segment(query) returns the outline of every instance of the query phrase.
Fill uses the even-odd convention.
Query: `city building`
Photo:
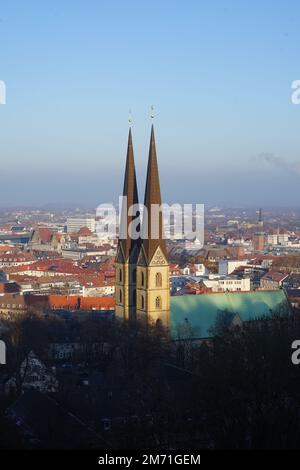
[[[203,279],[203,283],[206,287],[211,289],[212,292],[228,292],[233,291],[231,292],[242,291],[250,291],[251,287],[250,278],[244,278],[244,277],[240,279],[236,276],[229,276],[227,277],[222,277],[214,279]]]
[[[66,234],[54,232],[47,227],[39,227],[34,229],[29,240],[28,245],[28,249],[35,251],[49,251],[60,252],[64,246],[66,241]]]
[[[289,234],[279,229],[275,230],[277,231],[273,231],[273,233],[268,233],[267,237],[267,241],[268,245],[276,246],[279,245],[284,246],[288,246],[289,242]]]
[[[256,232],[253,237],[253,247],[254,251],[263,251],[265,247],[266,237],[264,232]]]
[[[288,278],[288,273],[284,273],[271,270],[270,270],[260,278],[260,285],[261,289],[268,290],[276,290],[282,287],[284,280]]]
[[[78,232],[83,228],[88,228],[92,233],[95,232],[95,227],[96,221],[95,223],[95,218],[79,218],[69,217],[71,218],[67,218],[67,232],[70,233],[74,232]]]
[[[218,265],[218,273],[223,276],[226,276],[230,274],[234,271],[241,266],[244,266],[248,264],[248,259],[243,259],[239,260],[219,260]]]
[[[20,370],[6,382],[6,393],[12,393],[18,386],[18,380],[16,374],[22,377],[21,387],[23,392],[27,390],[32,389],[47,393],[52,393],[57,391],[58,383],[55,372],[55,368],[47,367],[37,356],[33,351],[30,351],[24,359],[20,366]]]

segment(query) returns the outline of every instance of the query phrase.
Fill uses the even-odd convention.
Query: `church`
[[[169,330],[171,340],[180,340],[179,333],[181,326],[188,324],[191,328],[193,339],[206,339],[210,337],[210,332],[218,317],[224,311],[232,313],[236,325],[258,318],[271,315],[276,312],[289,312],[289,304],[284,290],[267,291],[232,292],[174,296],[170,297],[169,265],[163,223],[162,212],[153,215],[152,206],[161,206],[162,202],[157,157],[154,128],[152,123],[150,139],[147,172],[144,199],[144,213],[142,218],[138,210],[131,212],[128,208],[135,207],[139,202],[131,127],[129,131],[123,191],[123,203],[120,216],[119,239],[117,249],[115,268],[116,272],[115,289],[115,314],[119,319],[144,321],[149,324],[160,324]]]
[[[130,215],[128,209],[138,203],[138,194],[133,147],[131,127],[129,131],[123,193],[123,204],[120,219],[120,233],[117,251],[116,262],[115,313],[117,317],[132,320],[136,319],[150,323],[159,323],[169,328],[170,309],[169,266],[167,256],[167,251],[164,236],[163,217],[161,212],[154,218],[152,207],[162,205],[154,129],[152,123],[151,131],[144,201],[145,214],[142,221],[139,212],[134,215]],[[139,226],[139,238],[133,236],[133,228]]]

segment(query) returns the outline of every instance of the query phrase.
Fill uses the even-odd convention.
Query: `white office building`
[[[211,288],[213,292],[227,292],[246,291],[250,291],[251,289],[250,278],[244,278],[240,279],[233,277],[227,277],[229,278],[211,279],[207,279],[203,281],[204,285],[209,288]]]
[[[246,259],[242,259],[244,260],[220,260],[218,264],[218,271],[219,275],[224,276],[226,276],[230,274],[236,269],[241,266],[244,266],[248,264],[248,260]]]
[[[95,218],[67,218],[67,232],[69,233],[74,232],[78,232],[81,228],[86,227],[92,232],[95,232]]]

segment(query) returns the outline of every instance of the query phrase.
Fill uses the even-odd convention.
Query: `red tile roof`
[[[34,294],[26,295],[6,293],[0,297],[0,306],[3,304],[7,308],[16,309],[21,308],[24,310],[34,306],[38,306],[42,308],[60,309],[75,310],[84,310],[88,311],[95,310],[113,310],[115,305],[115,301],[113,297],[92,297],[72,296],[54,295],[46,296],[32,295]]]
[[[88,227],[81,227],[78,232],[78,235],[83,236],[91,236],[92,234],[92,233]]]
[[[274,271],[270,270],[261,278],[265,279],[269,279],[276,282],[280,282],[284,280],[288,275],[287,273],[277,272],[279,271]]]
[[[17,251],[15,247],[11,245],[0,245],[0,252],[3,253],[11,253]]]
[[[48,298],[49,307],[53,309],[59,309],[63,308],[70,309],[95,310],[105,310],[114,309],[115,301],[113,297],[89,297],[75,296],[71,296],[50,295]]]
[[[53,233],[49,228],[45,227],[39,227],[34,230],[38,233],[41,239],[44,243],[46,243],[50,242],[51,238],[51,237]]]

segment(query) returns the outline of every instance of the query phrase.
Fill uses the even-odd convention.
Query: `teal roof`
[[[282,289],[277,291],[265,291],[224,293],[175,296],[171,297],[170,314],[171,336],[174,339],[178,338],[178,325],[184,325],[187,321],[193,330],[193,336],[196,338],[206,338],[210,337],[209,330],[213,326],[219,313],[226,311],[239,315],[242,321],[247,321],[264,316],[269,316],[278,311],[283,312],[288,312],[289,308],[287,297]]]

